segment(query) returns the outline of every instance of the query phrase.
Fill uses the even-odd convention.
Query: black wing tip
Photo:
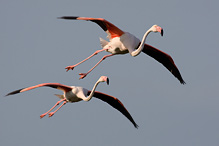
[[[184,85],[185,84],[187,83],[185,82],[179,72],[179,76],[176,76],[177,78],[180,82],[180,83]]]
[[[23,87],[22,89],[16,90],[12,92],[11,92],[4,96],[6,96],[13,95],[19,93],[20,93],[21,90],[24,89]]]
[[[180,72],[176,66],[172,69],[167,68],[180,82],[180,83],[184,85],[185,83],[186,85],[186,83],[183,79],[180,73]],[[175,65],[175,64],[174,63],[174,65]]]
[[[187,83],[183,80],[180,80],[180,83],[184,85]]]
[[[70,20],[74,20],[78,18],[78,16],[64,16],[60,17],[56,17],[59,19],[65,19]]]
[[[134,126],[137,130],[139,126],[135,123],[134,122]]]

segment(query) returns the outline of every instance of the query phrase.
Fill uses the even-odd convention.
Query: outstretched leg
[[[86,74],[88,74],[98,65],[105,59],[108,57],[115,55],[116,54],[112,54],[108,55],[105,55],[97,64],[86,73],[80,73],[78,74],[82,76],[78,79],[82,79],[88,75]]]
[[[61,99],[63,100],[58,101],[50,110],[45,113],[41,115],[40,114],[40,118],[43,118],[45,116],[58,105],[63,101],[66,101],[66,99]]]
[[[55,110],[54,112],[50,112],[49,115],[49,117],[53,116],[61,107],[67,103],[67,101],[65,100],[60,107]]]
[[[84,62],[89,59],[95,55],[96,55],[100,52],[107,50],[108,48],[104,49],[103,49],[95,51],[93,54],[80,62],[74,65],[66,67],[65,69],[67,70],[65,71],[69,71],[70,69],[73,70],[74,68],[75,67],[80,64]]]

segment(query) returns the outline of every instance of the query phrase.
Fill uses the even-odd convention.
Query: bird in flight
[[[84,62],[100,52],[105,51],[111,53],[111,54],[103,56],[103,58],[92,68],[86,73],[80,73],[80,79],[82,79],[88,75],[93,69],[105,59],[109,57],[113,56],[117,54],[125,54],[129,53],[132,56],[136,56],[143,52],[150,56],[162,64],[179,80],[181,84],[185,84],[185,82],[182,77],[180,73],[171,56],[166,53],[151,46],[145,43],[147,35],[151,32],[159,32],[163,37],[163,30],[160,26],[156,25],[153,25],[144,35],[141,41],[129,32],[125,32],[120,29],[108,21],[102,18],[79,17],[73,16],[64,16],[62,17],[58,17],[59,19],[76,20],[84,20],[93,22],[97,24],[107,33],[109,40],[109,42],[101,38],[100,37],[100,41],[102,49],[100,50],[95,51],[93,54],[82,61],[74,65],[66,67],[66,71],[72,70],[78,65]]]
[[[106,76],[101,76],[98,80],[94,85],[92,90],[91,91],[82,87],[74,86],[69,86],[58,83],[44,83],[29,87],[20,89],[9,93],[5,96],[7,96],[19,93],[33,89],[40,87],[49,87],[54,88],[60,90],[61,90],[65,93],[63,95],[55,94],[56,96],[60,98],[60,100],[48,111],[40,116],[40,118],[42,118],[48,114],[49,116],[50,117],[54,115],[60,108],[68,102],[74,103],[72,102],[78,102],[82,100],[87,101],[91,100],[92,97],[95,97],[107,103],[113,107],[114,108],[121,112],[124,116],[130,120],[136,129],[139,126],[137,125],[128,111],[125,107],[120,100],[115,97],[108,95],[104,93],[98,92],[100,91],[95,91],[97,86],[100,82],[107,82],[105,83],[109,84],[109,78]],[[55,111],[51,112],[54,108],[60,104],[62,102],[63,102]]]

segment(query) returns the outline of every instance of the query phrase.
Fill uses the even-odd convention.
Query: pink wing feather
[[[49,87],[61,90],[64,92],[67,92],[73,89],[69,86],[64,85],[59,83],[43,83],[41,84],[40,84],[33,86],[25,88],[24,88],[17,90],[14,91],[7,94],[6,96],[15,94],[30,90],[40,87],[46,86]]]
[[[68,16],[64,16],[62,17],[58,17],[61,19],[76,20],[82,20],[91,21],[99,25],[106,33],[110,33],[110,39],[114,38],[115,37],[119,37],[123,34],[125,33],[120,29],[111,23],[106,20],[102,18],[98,18],[82,17]]]

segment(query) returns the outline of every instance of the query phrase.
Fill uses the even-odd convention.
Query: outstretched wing
[[[180,73],[171,56],[162,51],[155,48],[147,44],[145,44],[143,49],[142,52],[143,52],[150,56],[165,66],[175,77],[179,80],[181,84],[185,84],[185,82],[182,77]]]
[[[46,86],[49,87],[61,90],[64,92],[67,92],[73,89],[69,86],[64,85],[59,83],[43,83],[41,84],[40,84],[33,86],[25,88],[20,89],[9,93],[5,96],[7,96],[19,93],[30,90],[40,87]]]
[[[106,20],[102,18],[94,18],[84,17],[68,16],[62,16],[64,17],[59,17],[60,19],[75,20],[84,20],[91,21],[97,24],[108,34],[109,38],[110,39],[111,39],[115,37],[120,37],[123,33],[124,35],[124,32],[114,25]]]
[[[106,102],[113,107],[119,111],[130,120],[133,124],[135,128],[138,128],[138,125],[137,125],[128,111],[124,106],[120,100],[112,96],[96,91],[95,91],[93,96],[105,102]],[[88,95],[89,95],[91,91],[88,91]]]

